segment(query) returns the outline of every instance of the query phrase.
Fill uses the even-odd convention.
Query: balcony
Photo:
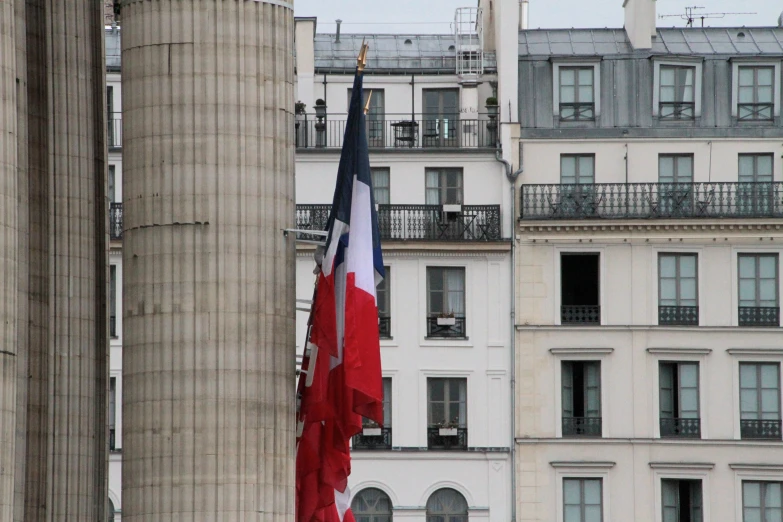
[[[562,437],[602,437],[602,417],[562,417]]]
[[[696,418],[660,418],[660,437],[690,438],[701,439],[700,424],[700,419]]]
[[[780,311],[779,307],[738,307],[738,322],[739,326],[759,326],[776,327],[780,325]]]
[[[120,149],[122,146],[122,117],[121,113],[109,113],[107,116],[107,137],[108,147],[110,150],[115,149]]]
[[[362,433],[357,434],[352,437],[352,450],[386,450],[391,449],[392,445],[391,431],[391,427],[385,427],[381,428],[365,428]]]
[[[629,183],[566,185],[555,184],[537,185],[521,185],[521,220],[623,219],[675,219],[758,218],[783,217],[783,182],[744,183],[711,182],[707,183]]]
[[[418,114],[386,114],[384,120],[368,115],[367,126],[367,135],[369,149],[400,150],[416,149],[423,150],[454,149],[495,149],[497,145],[497,120],[486,114],[479,114],[474,119],[461,119],[458,114],[451,117],[440,117]],[[342,114],[330,114],[320,119],[315,114],[297,115],[295,142],[297,148],[304,149],[338,150],[342,148],[347,116]]]
[[[434,315],[427,317],[427,338],[466,338],[466,319],[464,316],[460,317],[441,317]]]
[[[112,202],[110,205],[109,216],[109,231],[111,240],[122,240],[123,232],[123,204],[121,203]]]
[[[593,305],[563,305],[561,308],[561,324],[566,325],[570,324],[575,325],[593,324],[600,325],[601,319],[601,307]]]
[[[684,326],[695,325],[699,325],[699,308],[695,306],[659,306],[659,325]]]
[[[467,428],[444,428],[432,426],[428,428],[427,435],[428,449],[433,450],[467,450],[468,446],[467,432]]]
[[[379,335],[381,339],[391,339],[391,317],[388,315],[379,315]]]
[[[445,212],[443,205],[378,205],[378,221],[381,240],[450,241],[494,241],[501,240],[500,205],[462,205],[459,212]],[[302,230],[315,230],[322,231],[326,229],[331,205],[296,205],[296,228]],[[303,234],[298,238],[317,240],[319,237]]]
[[[758,439],[781,440],[781,420],[741,420],[741,439]]]

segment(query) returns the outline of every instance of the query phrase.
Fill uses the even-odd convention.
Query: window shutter
[[[674,364],[662,363],[660,366],[659,378],[660,388],[660,395],[659,399],[660,407],[660,418],[674,418],[674,374]]]
[[[698,364],[681,364],[678,371],[680,392],[679,395],[679,417],[692,419],[699,418],[698,377]]]
[[[562,415],[564,418],[573,417],[573,364],[569,362],[562,362]]]
[[[600,406],[600,363],[597,362],[585,363],[585,413],[586,417],[601,417]]]
[[[663,518],[663,522],[679,522],[679,494],[677,481],[673,480],[662,480],[662,496]]]
[[[702,522],[702,492],[701,481],[692,481],[690,485],[691,509],[691,522]]]

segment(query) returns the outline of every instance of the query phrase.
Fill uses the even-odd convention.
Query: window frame
[[[442,206],[445,205],[463,205],[465,197],[464,172],[463,167],[427,167],[425,170],[425,204]],[[438,196],[438,204],[427,203],[427,195],[430,190],[437,190]],[[458,174],[458,178],[459,182],[457,186],[453,187],[449,187],[448,182],[448,174],[452,172]],[[437,178],[438,182],[437,187],[428,187],[428,173],[437,172]],[[456,202],[448,202],[448,189],[456,189],[458,192],[458,197]]]
[[[755,258],[755,279],[754,277],[755,286],[754,295],[755,307],[760,307],[761,297],[760,258],[765,257],[770,257],[775,259],[775,304],[780,309],[780,294],[779,290],[780,282],[780,262],[778,253],[765,253],[741,252],[737,254],[737,308],[740,308],[742,301],[747,300],[742,298],[741,287],[742,278],[740,274],[740,258]]]
[[[770,125],[780,117],[781,99],[781,60],[767,60],[735,58],[731,59],[732,69],[731,108],[731,117],[744,125],[751,124],[757,124]],[[739,120],[739,71],[740,67],[773,67],[773,111],[772,120]]]
[[[373,198],[376,205],[391,205],[391,195],[390,186],[391,184],[390,167],[371,167],[370,170],[373,193]],[[375,174],[386,174],[386,184],[383,186],[376,185]],[[379,190],[386,191],[387,201],[385,202],[380,202],[377,196]]]
[[[392,330],[392,324],[391,320],[392,316],[391,307],[391,266],[385,264],[384,269],[384,277],[380,284],[376,288],[376,303],[378,310],[379,324],[381,318],[388,318],[389,322],[389,329],[388,336],[381,335],[380,340],[393,339]],[[381,308],[380,304],[384,304],[384,309]],[[381,294],[384,298],[381,300]]]
[[[594,67],[589,65],[569,65],[558,67],[558,84],[560,97],[558,114],[561,122],[576,122],[595,121],[596,117],[595,112],[595,86],[596,80]],[[573,95],[574,101],[569,103],[562,102],[563,78],[563,71],[572,71],[574,74]],[[592,76],[590,85],[591,91],[591,101],[587,102],[580,101],[580,87],[579,78],[581,71],[590,71]],[[581,105],[589,106],[593,116],[587,117],[581,117],[581,112],[578,110]],[[563,111],[564,105],[571,105],[574,112],[573,117],[567,118],[563,116]]]
[[[119,339],[119,327],[117,315],[117,285],[119,281],[117,276],[118,270],[118,265],[115,263],[110,263],[109,268],[109,319],[110,339]],[[111,319],[114,318],[114,324],[112,329]]]
[[[584,185],[590,187],[594,186],[596,183],[596,176],[595,153],[560,153],[560,186],[577,186]],[[581,159],[590,159],[592,166],[592,183],[584,183],[580,182],[581,176],[580,167]],[[575,160],[574,169],[574,177],[575,183],[563,183],[563,161],[570,159]]]
[[[388,493],[377,487],[371,486],[369,487],[365,487],[358,491],[351,500],[351,509],[353,514],[357,517],[369,517],[368,520],[374,522],[378,521],[378,517],[388,517],[389,521],[393,520],[394,508],[392,499]],[[389,512],[387,513],[372,512],[368,513],[363,513],[356,508],[359,507],[353,504],[360,498],[360,496],[369,491],[377,491],[388,501],[389,507]],[[368,503],[362,499],[363,502]]]
[[[682,282],[681,273],[681,260],[685,257],[694,257],[696,289],[695,294],[696,309],[699,310],[699,258],[698,253],[674,252],[658,252],[658,271],[657,275],[658,283],[658,306],[670,306],[662,304],[662,283],[664,278],[662,276],[662,259],[665,257],[675,257],[675,276],[674,278],[676,290],[676,295],[675,300],[677,304],[673,306],[679,307],[686,306],[681,304],[682,300],[680,287]]]
[[[458,388],[458,395],[460,391],[459,386],[464,385],[465,398],[464,407],[464,421],[459,421],[459,413],[458,416],[458,429],[468,429],[469,414],[468,407],[469,403],[468,394],[468,378],[464,376],[427,376],[426,381],[427,429],[437,428],[441,426],[433,421],[432,411],[431,386],[433,380],[443,381],[444,387],[444,392],[443,409],[446,420],[444,422],[449,425],[448,416],[448,407],[455,402],[449,399],[449,393],[452,383],[456,384]],[[458,411],[460,410],[461,400],[456,402]]]
[[[701,58],[694,60],[689,60],[685,59],[677,60],[654,60],[653,83],[653,103],[652,112],[654,119],[663,122],[674,122],[678,123],[687,122],[692,122],[701,118],[702,100],[702,82],[703,60]],[[662,67],[694,67],[694,111],[693,118],[682,119],[664,118],[660,117],[660,71]]]
[[[600,61],[593,59],[588,59],[584,60],[575,60],[553,61],[553,116],[557,122],[562,122],[568,124],[598,122],[601,114],[601,88]],[[560,68],[575,68],[593,67],[593,92],[594,114],[592,120],[560,120]]]
[[[599,485],[600,507],[601,514],[600,519],[601,522],[605,521],[605,500],[604,502],[605,492],[603,477],[568,476],[564,476],[560,482],[561,501],[559,507],[563,522],[569,522],[566,518],[566,509],[565,486],[567,481],[578,481],[580,488],[580,520],[585,520],[585,485],[586,481],[597,481]]]
[[[457,517],[466,522],[469,520],[470,514],[470,505],[465,495],[454,487],[446,486],[436,488],[427,497],[424,508],[425,521],[429,522],[434,519],[441,519],[449,522],[453,521]],[[444,490],[448,490],[452,491],[461,497],[465,505],[465,513],[444,513],[430,512],[430,503],[434,496]]]
[[[666,521],[665,510],[667,507],[664,502],[664,484],[668,482],[677,482],[677,488],[679,491],[679,482],[684,482],[699,483],[700,504],[701,518],[702,522],[705,519],[704,514],[704,486],[700,478],[681,478],[661,477],[660,481],[661,497],[660,495],[661,513],[661,520]],[[682,508],[678,490],[675,509],[676,508],[678,514],[677,518],[677,522],[679,521]],[[691,516],[693,509],[693,503],[691,498]],[[689,516],[692,521],[693,517]]]
[[[684,365],[692,365],[696,367],[696,395],[697,417],[692,417],[700,420],[702,411],[701,398],[701,386],[702,382],[701,369],[699,361],[662,359],[658,361],[658,392],[659,396],[658,407],[658,413],[659,419],[662,418],[661,398],[663,389],[661,385],[662,365],[672,365],[677,367],[677,382],[672,384],[676,387],[672,389],[677,392],[677,402],[676,406],[679,414],[670,418],[686,418],[682,417],[681,398],[682,383],[680,367]]]
[[[761,485],[759,486],[766,486],[770,484],[778,484],[783,492],[783,480],[771,480],[772,477],[768,477],[764,479],[760,479],[739,477],[740,481],[739,496],[740,500],[738,508],[740,511],[740,518],[737,519],[746,522],[745,513],[745,497],[744,493],[746,483],[753,483]],[[766,519],[764,512],[765,508],[765,501],[767,494],[767,488],[763,487],[763,491],[760,487],[760,509],[762,520]]]
[[[783,420],[783,414],[781,406],[781,366],[780,362],[772,361],[739,361],[738,366],[739,414],[740,424],[742,420],[770,420],[761,418],[763,414],[762,399],[762,388],[761,366],[774,366],[777,370],[777,419],[770,419],[773,420]],[[754,389],[756,393],[757,410],[754,412],[757,417],[756,419],[743,419],[742,398],[742,366],[755,366],[755,379],[756,381]]]
[[[433,317],[441,313],[453,313],[455,317],[460,317],[467,318],[467,313],[466,306],[467,302],[466,295],[467,290],[466,285],[466,269],[462,266],[426,266],[426,283],[427,305],[427,317]],[[462,305],[463,311],[461,315],[454,312],[432,312],[432,305],[431,274],[437,270],[443,272],[443,289],[441,292],[443,300],[442,304],[445,310],[447,307],[448,296],[451,291],[446,288],[446,284],[447,278],[445,277],[447,272],[456,271],[461,272],[463,281],[462,300]]]
[[[774,182],[775,166],[774,157],[774,153],[770,152],[745,152],[741,153],[738,153],[738,162],[737,183],[770,183]],[[740,163],[742,158],[753,158],[753,171],[754,181],[744,181],[740,180]],[[769,158],[771,162],[772,170],[770,174],[770,181],[758,181],[759,173],[759,158]]]

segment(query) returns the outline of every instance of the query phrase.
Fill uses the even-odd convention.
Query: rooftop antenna
[[[695,12],[693,11],[706,9],[705,7],[699,6],[687,6],[685,9],[685,14],[675,14],[659,15],[660,19],[667,18],[676,17],[686,21],[686,27],[693,27],[695,20],[699,19],[701,22],[701,27],[704,27],[704,23],[705,19],[721,19],[728,15],[754,15],[758,13],[754,12],[714,12],[716,13]]]

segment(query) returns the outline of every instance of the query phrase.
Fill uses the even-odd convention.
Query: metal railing
[[[685,102],[678,101],[674,102],[659,102],[659,117],[663,120],[693,120],[695,104],[694,102]]]
[[[378,205],[378,221],[381,240],[463,241],[493,241],[502,239],[500,205],[462,205],[459,212],[445,212],[442,205]],[[331,205],[303,205],[296,205],[296,229],[325,231],[328,221]],[[317,236],[310,236],[301,233],[298,239],[308,239],[317,240]]]
[[[381,339],[387,339],[391,338],[391,317],[388,315],[379,315],[379,335]]]
[[[498,142],[498,128],[496,115],[480,114],[471,119],[462,119],[459,114],[445,116],[414,114],[401,115],[389,114],[379,116],[367,115],[367,138],[369,148],[394,149],[485,148],[495,149]],[[295,124],[295,142],[297,148],[312,149],[338,149],[342,147],[346,123],[346,115],[330,114],[320,118],[313,114],[298,115]]]
[[[776,327],[780,325],[780,311],[779,307],[738,307],[738,322],[739,326],[769,326]]]
[[[720,182],[702,183],[620,183],[598,184],[555,184],[521,185],[521,219],[550,220],[577,219],[742,218],[783,217],[783,182],[740,183]]]
[[[378,435],[365,435],[364,432],[357,434],[352,437],[352,449],[357,450],[382,450],[391,449],[392,445],[391,431],[391,427],[376,428],[380,431]]]
[[[435,315],[427,317],[427,337],[438,338],[466,338],[466,319],[464,316],[460,317],[455,317],[445,318]]]
[[[738,109],[738,121],[772,121],[774,105],[773,103],[739,103],[737,107]]]
[[[121,240],[123,235],[123,204],[121,203],[112,202],[110,205],[109,216],[109,231],[111,240]]]
[[[562,417],[562,435],[565,437],[575,436],[594,437],[602,437],[602,417]]]
[[[427,433],[428,450],[466,450],[468,446],[467,428],[444,428],[429,426]]]
[[[700,423],[700,418],[660,418],[660,437],[698,438],[701,438]]]
[[[696,306],[659,306],[659,325],[699,325],[699,308]]]
[[[561,324],[600,324],[601,320],[601,307],[592,305],[561,305]]]
[[[590,102],[591,103],[560,103],[560,117],[561,121],[594,121],[595,118],[594,103]]]
[[[760,439],[781,440],[781,420],[741,420],[741,439]]]
[[[107,135],[108,147],[111,149],[122,148],[122,117],[121,113],[108,113],[107,118]]]

